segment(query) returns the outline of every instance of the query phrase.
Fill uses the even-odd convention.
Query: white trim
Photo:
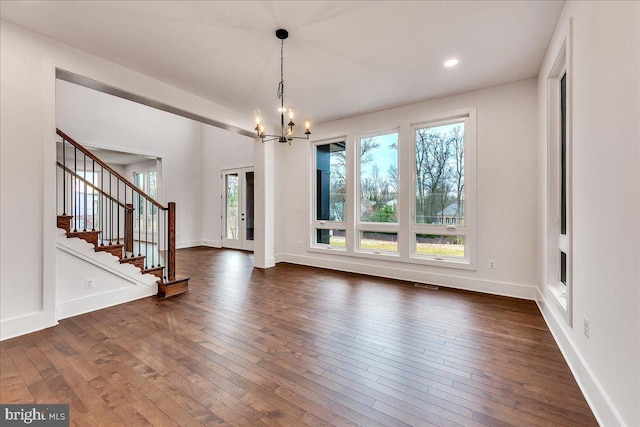
[[[120,263],[117,257],[106,252],[98,251],[94,251],[93,245],[80,238],[68,238],[63,234],[59,234],[57,244],[57,248],[69,254],[79,258],[93,265],[130,282],[148,287],[152,287],[157,282],[157,277],[150,274],[142,274],[140,269],[129,263]]]
[[[63,319],[113,306],[120,304],[155,295],[157,292],[157,285],[153,286],[136,286],[135,282],[130,282],[132,286],[111,290],[107,292],[92,295],[58,303],[57,308],[58,319]]]
[[[315,257],[286,253],[277,255],[278,262],[285,262],[302,265],[360,274],[384,278],[437,285],[456,289],[467,290],[490,294],[530,300],[535,300],[537,293],[537,288],[531,285],[494,281],[442,274],[429,271],[408,268],[400,263],[394,263],[393,267],[365,265],[349,257],[340,256],[336,257]]]
[[[201,240],[192,240],[190,241],[180,241],[176,242],[176,249],[190,248],[192,247],[203,246],[203,241]]]
[[[41,282],[43,323],[41,328],[57,325],[56,308],[56,271],[57,267],[56,250],[56,240],[57,226],[54,220],[57,215],[57,178],[56,155],[57,148],[56,139],[55,107],[56,99],[55,91],[56,83],[56,68],[53,60],[46,53],[43,62],[43,101],[44,107],[42,113],[42,169],[43,173],[42,250],[42,278]]]
[[[57,321],[52,324],[45,324],[45,317],[43,312],[37,312],[8,319],[5,319],[0,322],[0,341],[23,335],[44,329],[45,327],[49,327],[57,325]]]
[[[551,308],[557,304],[553,303],[549,304],[542,293],[537,289],[536,302],[544,320],[570,369],[581,391],[600,425],[609,427],[625,425],[621,416],[588,365],[580,352],[573,343],[571,337],[567,335],[563,327],[564,321],[561,315]]]

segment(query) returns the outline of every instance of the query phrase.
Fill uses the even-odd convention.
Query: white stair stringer
[[[157,293],[157,276],[150,274],[143,274],[139,268],[129,263],[120,263],[118,257],[103,251],[95,251],[93,245],[80,238],[67,238],[64,230],[58,229],[56,241],[56,296],[57,318],[62,319],[122,303],[154,295]],[[94,288],[86,288],[86,279],[92,279],[95,284]]]

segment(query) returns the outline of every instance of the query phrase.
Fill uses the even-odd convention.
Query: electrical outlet
[[[85,289],[91,289],[95,288],[95,278],[91,277],[93,278],[86,278],[85,281]]]
[[[495,260],[488,260],[488,266],[490,269],[494,269],[496,268],[496,264]]]
[[[583,323],[583,332],[586,338],[589,339],[589,320],[585,317],[584,316]]]

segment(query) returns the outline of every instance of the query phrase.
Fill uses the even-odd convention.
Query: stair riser
[[[166,298],[180,294],[188,291],[188,278],[182,280],[171,282],[173,283],[162,283],[160,280],[158,283],[158,296]]]
[[[164,270],[163,267],[158,267],[156,268],[152,268],[144,270],[143,271],[144,274],[150,274],[154,275],[160,279],[162,279]]]
[[[67,237],[71,238],[76,237],[76,238],[80,238],[97,247],[98,243],[100,231],[88,231],[86,232],[69,232],[67,233]]]
[[[72,216],[57,215],[57,228],[64,229],[68,235],[70,233]]]
[[[126,259],[126,258],[120,260],[120,263],[128,263],[134,265],[134,266],[140,268],[142,271],[144,268],[144,258],[136,259]]]
[[[97,247],[95,248],[96,252],[106,252],[119,258],[122,259],[124,255],[123,247],[122,245],[114,247],[112,246],[106,247],[108,246],[102,247]]]

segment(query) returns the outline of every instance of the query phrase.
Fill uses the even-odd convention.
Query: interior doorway
[[[250,251],[254,251],[254,168],[252,167],[222,170],[222,247],[246,250]]]

